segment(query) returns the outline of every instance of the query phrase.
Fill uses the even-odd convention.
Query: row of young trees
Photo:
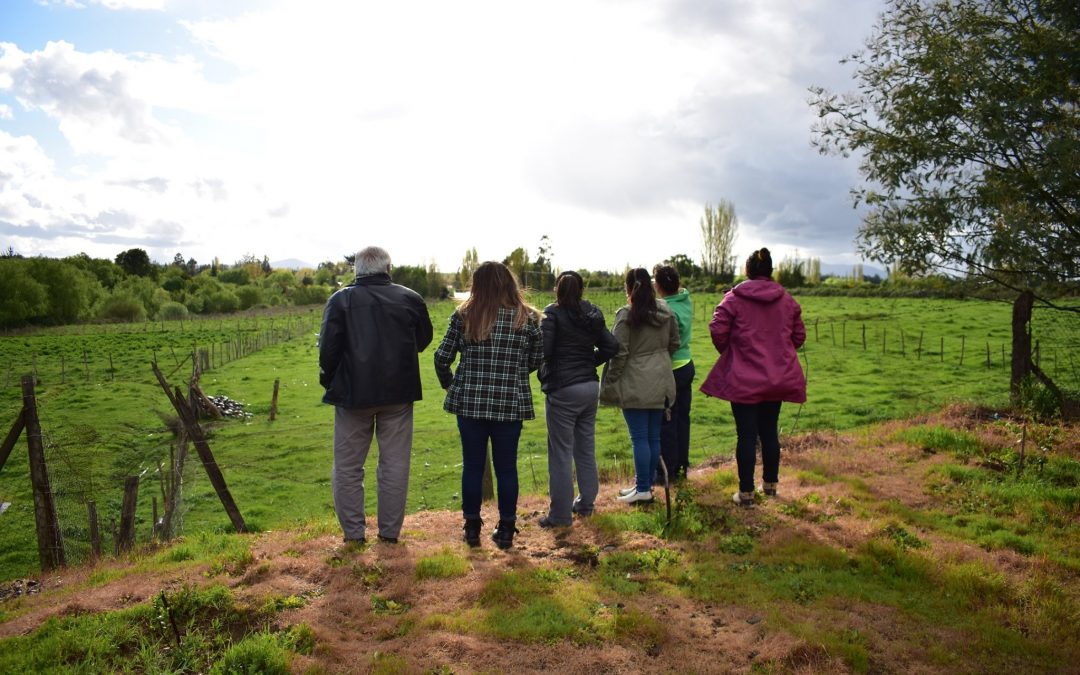
[[[265,257],[261,261],[249,255],[232,265],[223,265],[216,260],[205,266],[191,259],[186,260],[178,253],[171,264],[161,266],[151,261],[146,251],[136,248],[121,252],[112,260],[90,257],[84,253],[60,259],[38,257],[24,258],[9,248],[0,258],[0,325],[6,328],[35,324],[63,324],[94,321],[140,321],[148,319],[178,319],[192,314],[225,313],[265,306],[323,304],[336,286],[340,270],[332,264],[315,270],[273,270]]]

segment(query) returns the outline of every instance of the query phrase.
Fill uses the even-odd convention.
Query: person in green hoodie
[[[680,288],[680,278],[676,268],[662,262],[653,268],[654,286],[658,296],[666,303],[676,318],[680,336],[680,346],[672,355],[672,365],[676,388],[676,398],[669,418],[665,417],[661,425],[661,455],[672,480],[685,477],[689,467],[690,424],[690,414],[692,398],[692,385],[695,375],[695,368],[690,351],[691,327],[693,316],[693,302],[686,288]],[[663,476],[658,476],[658,482],[663,482]]]

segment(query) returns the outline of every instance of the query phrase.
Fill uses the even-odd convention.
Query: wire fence
[[[924,412],[951,400],[1007,396],[1010,345],[1002,332],[960,334],[912,328],[910,324],[883,317],[863,320],[807,319],[807,342],[800,353],[811,396],[805,406],[784,405],[781,423],[785,436],[805,430],[844,427]],[[100,356],[104,341],[96,343],[98,356],[87,346],[85,360],[66,356],[78,353],[79,343],[37,353],[36,377],[50,382],[150,380],[146,362],[156,354],[167,372],[181,380],[191,366],[191,354],[204,371],[288,343],[313,338],[319,316],[308,315],[263,322],[204,324],[202,329],[157,326],[155,343],[139,344],[111,362]],[[116,551],[117,526],[125,497],[121,486],[108,479],[108,464],[98,452],[125,452],[124,438],[105,444],[91,424],[43,431],[46,459],[69,565],[91,559],[91,527],[86,504],[94,502],[100,515],[105,554]],[[1038,311],[1032,325],[1036,360],[1064,386],[1076,389],[1080,323],[1075,313]],[[141,507],[136,538],[145,542],[158,536],[167,498],[169,458],[178,452],[177,437],[165,428],[152,449],[162,463],[143,463],[137,472]],[[255,448],[269,443],[285,429],[305,442],[294,442],[289,451],[300,456],[326,453],[331,440],[326,422],[295,422],[285,417],[272,428],[232,425],[226,444]],[[694,458],[730,454],[734,446],[734,426],[725,404],[695,393],[692,438]],[[445,440],[429,456],[415,450],[412,486],[419,508],[443,507],[426,496],[461,476],[456,440]],[[269,484],[312,490],[314,478],[250,454],[224,452],[218,454],[218,466],[230,480],[254,476]],[[602,411],[598,426],[597,460],[606,476],[626,477],[634,472],[629,442],[616,411]],[[543,442],[542,402],[536,386],[538,421],[527,425],[518,462],[524,490],[543,492],[546,488],[546,451]],[[173,514],[173,531],[183,533],[186,519],[197,503],[189,495],[212,500],[203,466],[192,455],[183,466],[178,485],[182,495]],[[702,302],[695,346],[699,386],[715,358],[700,331],[713,309]],[[841,395],[864,387],[877,381],[881,391],[860,398]],[[148,494],[158,498],[158,513],[145,513]],[[328,492],[329,466],[324,466],[319,489]],[[440,396],[418,404],[434,410],[441,408]],[[94,338],[93,334],[74,333],[66,338]],[[422,432],[417,432],[416,447],[426,444]],[[438,466],[421,468],[429,460]]]

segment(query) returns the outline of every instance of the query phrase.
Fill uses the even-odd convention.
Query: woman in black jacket
[[[542,390],[545,394],[547,432],[550,505],[549,513],[538,521],[541,527],[562,527],[571,525],[573,512],[585,516],[592,514],[598,489],[598,475],[595,457],[595,423],[599,386],[596,368],[617,354],[618,344],[606,327],[603,314],[599,308],[582,299],[583,281],[579,273],[568,271],[560,274],[555,284],[556,302],[545,308],[541,328],[543,335],[544,361],[539,372]],[[574,499],[573,472],[576,467],[579,495]]]

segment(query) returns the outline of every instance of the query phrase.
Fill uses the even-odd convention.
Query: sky
[[[402,0],[395,2],[316,0],[3,0],[0,4],[0,247],[28,256],[60,257],[82,252],[109,260],[129,248],[143,248],[160,263],[176,256],[229,264],[245,256],[319,264],[374,244],[388,249],[395,264],[433,264],[454,272],[472,246],[481,260],[502,259],[519,246],[534,257],[545,235],[555,267],[621,271],[681,253],[701,260],[700,220],[706,204],[733,202],[740,224],[733,252],[740,261],[762,245],[777,259],[797,255],[839,265],[858,262],[854,241],[860,217],[848,193],[859,181],[856,159],[821,156],[812,146],[809,86],[852,90],[851,68],[838,61],[861,46],[883,7],[878,0],[547,0],[530,4],[492,0]]]

